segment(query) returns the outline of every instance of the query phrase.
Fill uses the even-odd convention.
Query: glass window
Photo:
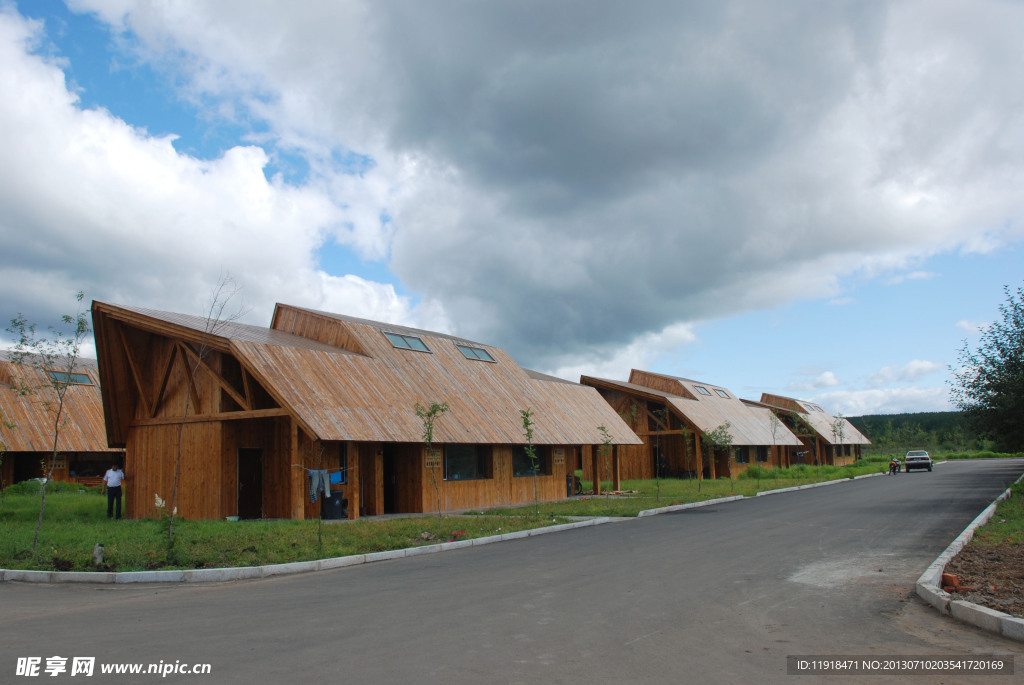
[[[444,456],[445,480],[465,480],[490,478],[489,450],[479,445],[456,445],[445,445]]]
[[[728,393],[720,389],[715,388],[715,391],[720,397],[729,399],[730,397]]]
[[[749,463],[749,452],[747,446],[739,446],[735,448],[736,460],[736,464],[745,464]]]
[[[398,334],[396,333],[384,332],[385,335],[393,345],[395,347],[401,349],[407,349],[426,352],[430,352],[429,348],[425,345],[421,339],[417,337]]]
[[[757,446],[756,451],[756,457],[757,461],[762,463],[768,461],[768,446]]]
[[[492,362],[496,361],[486,350],[479,348],[471,347],[457,344],[457,347],[466,359],[488,361]]]
[[[52,381],[56,383],[69,384],[92,385],[92,382],[88,374],[82,373],[70,373],[59,371],[48,370],[47,373]]]
[[[513,448],[513,476],[518,477],[530,476],[534,475],[533,465],[527,453],[524,445],[515,445]],[[551,473],[548,446],[534,446],[536,455],[537,471],[537,475],[550,475]]]
[[[704,395],[711,395],[711,393],[707,388],[703,386],[698,385],[693,387],[700,393]]]

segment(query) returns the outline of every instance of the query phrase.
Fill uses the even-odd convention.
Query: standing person
[[[127,478],[116,462],[106,472],[103,478],[108,500],[107,514],[108,518],[114,517],[116,502],[116,519],[122,519],[121,505],[122,491],[121,484]]]

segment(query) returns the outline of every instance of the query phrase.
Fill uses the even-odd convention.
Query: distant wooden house
[[[771,408],[803,442],[803,448],[791,451],[792,463],[821,464],[841,466],[850,464],[862,456],[862,446],[871,444],[870,440],[854,427],[846,418],[829,415],[820,405],[810,402],[763,392],[760,404]]]
[[[633,369],[628,382],[582,376],[581,384],[596,388],[615,411],[644,442],[639,446],[621,446],[616,449],[621,479],[651,479],[657,476],[711,478],[735,476],[752,464],[770,467],[784,465],[785,448],[802,445],[801,441],[781,423],[772,426],[771,413],[767,408],[752,406],[721,386]],[[725,425],[733,440],[731,448],[715,450],[709,446],[706,435]],[[612,468],[602,461],[597,470],[607,479]],[[585,461],[583,478],[592,479],[593,472]]]
[[[2,454],[2,484],[7,485],[44,476],[49,467],[54,448],[54,429],[57,424],[56,399],[53,389],[54,378],[68,384],[59,425],[58,453],[53,474],[55,480],[69,480],[95,485],[113,462],[123,460],[123,450],[108,448],[104,427],[101,394],[96,361],[79,358],[71,374],[64,369],[46,367],[33,357],[26,358],[22,363],[14,363],[10,352],[0,351],[0,450]]]
[[[347,517],[436,510],[438,497],[443,510],[523,504],[534,500],[533,466],[525,454],[521,410],[532,410],[539,463],[539,496],[542,501],[566,498],[577,462],[603,439],[597,426],[611,426],[617,445],[640,443],[594,389],[524,370],[501,349],[448,335],[278,304],[269,328],[95,302],[92,308],[109,444],[127,447],[127,514],[135,518],[155,515],[155,494],[169,502],[177,471],[179,513],[188,518],[317,518],[324,494],[312,503],[310,473],[327,471],[332,501],[346,501]],[[423,424],[413,408],[445,401],[451,409],[437,418],[432,449],[423,447]],[[190,369],[197,369],[190,388]]]

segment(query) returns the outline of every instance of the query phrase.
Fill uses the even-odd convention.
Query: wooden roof
[[[234,355],[250,374],[317,439],[395,442],[422,442],[422,423],[413,410],[416,403],[447,402],[451,409],[437,420],[434,440],[440,443],[524,444],[520,410],[528,408],[534,412],[536,444],[601,444],[599,425],[613,427],[617,445],[641,443],[594,389],[556,379],[542,379],[523,369],[501,349],[438,333],[277,304],[270,330],[241,324],[225,324],[208,333],[205,318],[130,308],[95,302],[93,308],[101,371],[125,372],[113,359],[105,364],[109,319],[156,333],[196,341],[206,339],[212,348]],[[383,333],[388,332],[418,337],[430,352],[396,348]],[[455,343],[486,350],[494,362],[465,359]],[[132,418],[110,406],[119,423]],[[127,425],[107,427],[120,433]]]
[[[834,428],[837,419],[823,410],[820,405],[806,401],[767,393],[763,393],[761,397],[761,403],[788,412],[798,414],[814,431],[822,439],[831,445],[850,444],[856,444],[867,445],[872,443],[845,418],[841,419],[841,437]]]
[[[31,358],[20,364],[13,364],[10,352],[0,351],[0,440],[9,452],[50,452],[53,448],[53,439],[55,416],[52,410],[54,398],[51,381],[45,370],[34,364]],[[109,451],[105,434],[99,377],[95,360],[78,359],[73,372],[88,375],[91,385],[72,384],[68,386],[64,401],[57,449],[61,452],[86,452]],[[28,393],[21,393],[17,388],[22,386],[33,389]],[[15,424],[9,429],[3,422]]]
[[[748,406],[726,388],[702,382],[633,369],[627,382],[581,376],[581,383],[595,387],[605,387],[661,401],[675,410],[679,416],[705,434],[728,422],[734,445],[753,446],[780,445],[802,445],[800,439],[784,426],[778,426],[773,440],[771,429],[770,409]],[[709,394],[704,394],[697,386],[706,390]]]

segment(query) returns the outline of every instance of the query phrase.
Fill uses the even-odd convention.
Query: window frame
[[[718,388],[714,388],[716,395],[717,393],[719,397],[726,399],[732,399],[732,398],[727,392],[723,390]]]
[[[695,385],[694,387],[698,392],[700,394],[708,396],[712,396],[712,393],[705,387],[701,385]]]
[[[532,467],[529,463],[529,458],[526,454],[525,449],[526,445],[512,445],[512,474],[513,478],[533,477]],[[537,455],[538,469],[536,475],[539,477],[552,475],[552,462],[550,452],[550,447],[546,445],[533,445]],[[516,463],[518,458],[527,460],[528,466],[525,472],[517,473]]]
[[[458,482],[493,479],[493,455],[488,446],[477,444],[451,443],[444,445],[443,454],[443,480],[447,482]],[[476,452],[477,470],[477,475],[467,477],[453,476],[449,471],[450,458],[449,454],[450,450],[459,450],[469,448]]]
[[[433,353],[430,349],[420,337],[389,331],[382,330],[382,332],[395,349],[408,350],[419,352]],[[414,341],[423,348],[421,349],[408,341]]]
[[[465,358],[469,360],[496,363],[497,360],[485,349],[459,343],[455,343],[457,348]],[[485,355],[482,357],[479,355],[481,354]]]
[[[69,372],[61,370],[48,369],[44,369],[48,376],[51,382],[69,385],[75,385],[90,386],[95,385],[90,375],[86,371],[76,372]],[[86,382],[75,380],[70,377],[85,377]],[[57,375],[69,377],[65,380],[55,377]]]

